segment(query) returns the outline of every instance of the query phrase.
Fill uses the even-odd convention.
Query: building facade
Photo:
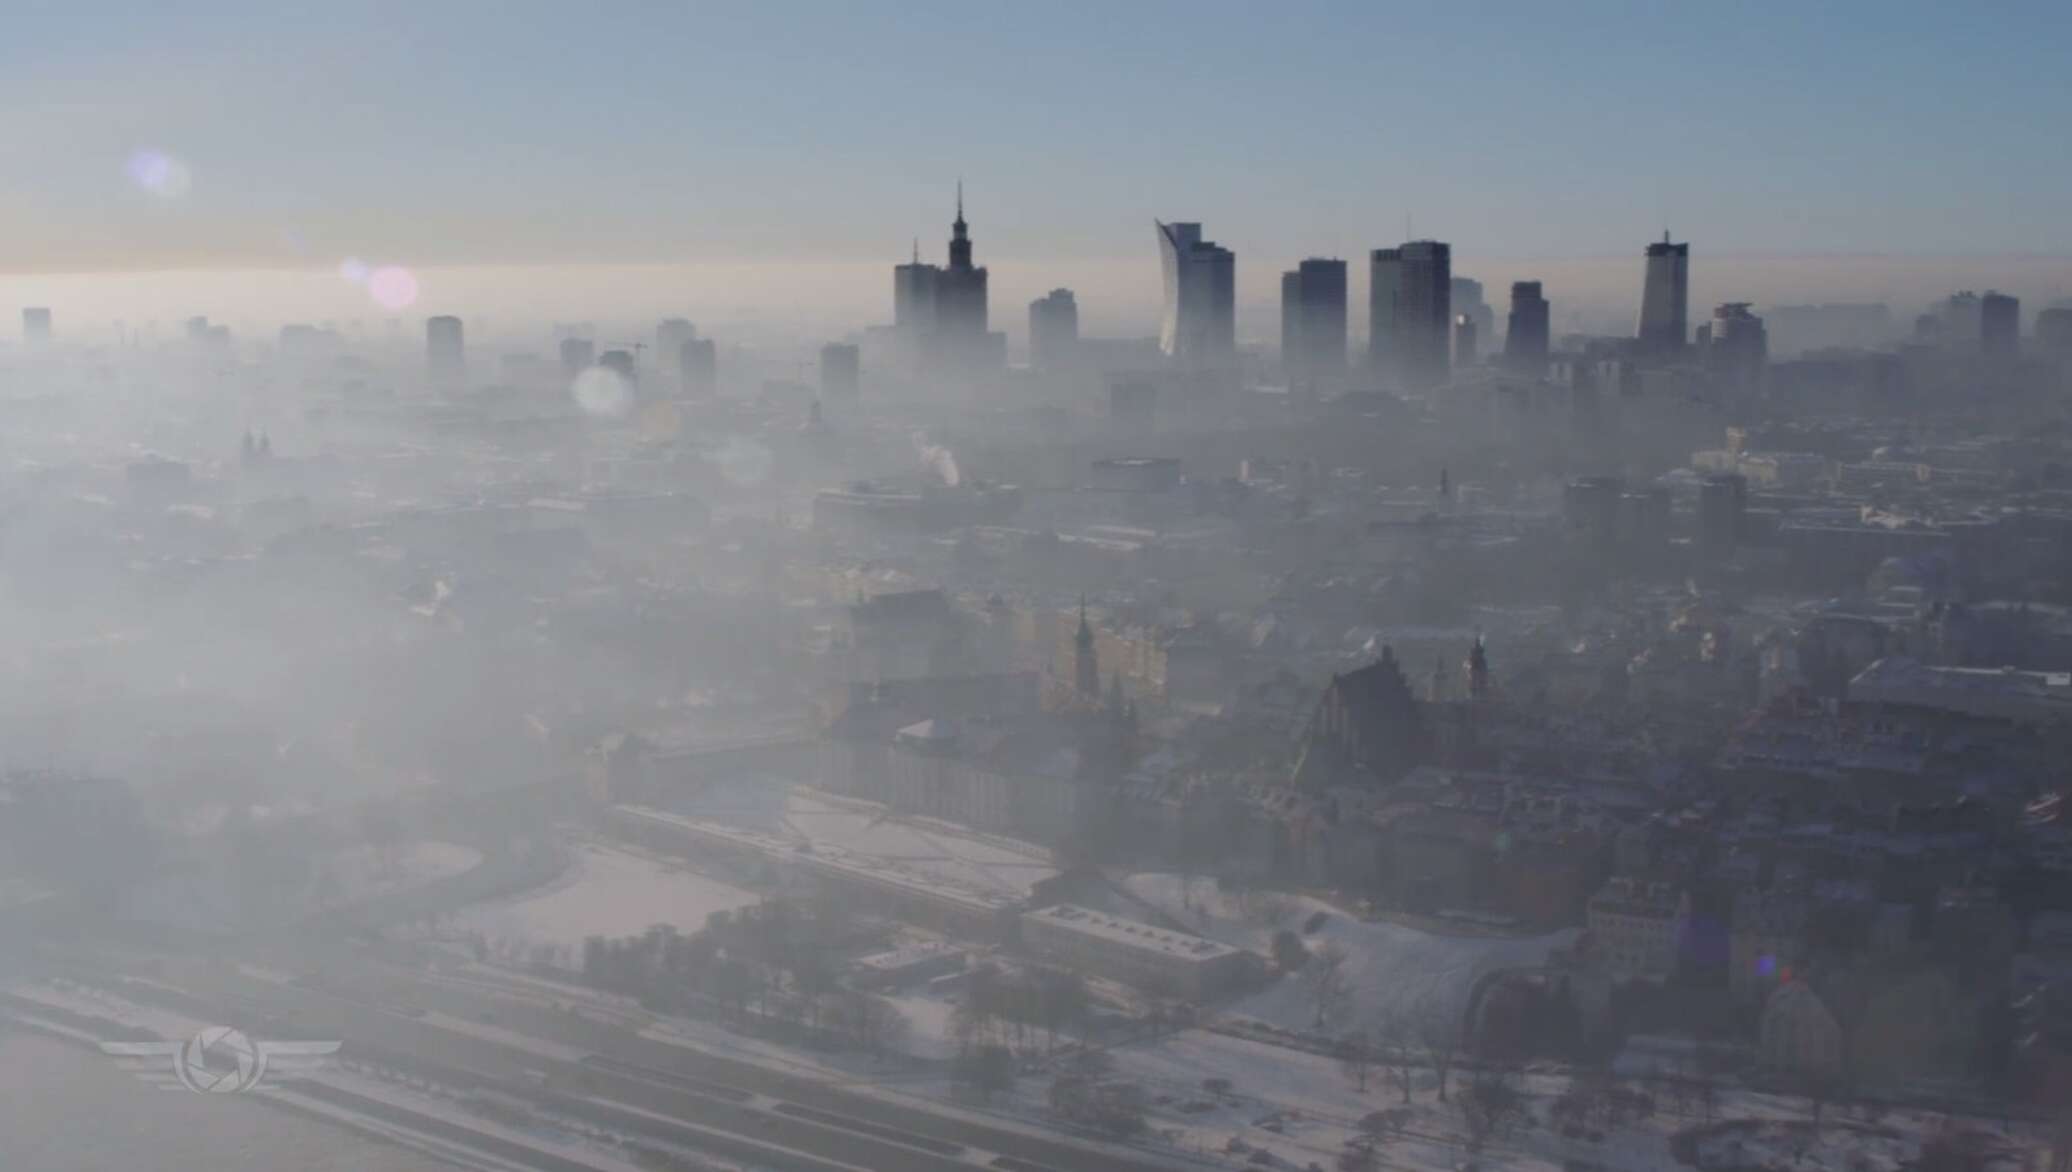
[[[1291,387],[1312,391],[1341,382],[1347,366],[1347,265],[1340,259],[1313,258],[1302,261],[1297,268],[1282,274],[1282,362]]]
[[[1161,253],[1164,299],[1159,345],[1167,359],[1198,366],[1222,366],[1235,359],[1235,254],[1203,238],[1200,222],[1155,223]]]
[[[1550,306],[1543,294],[1542,283],[1538,281],[1513,282],[1504,351],[1505,365],[1513,374],[1536,379],[1544,375],[1550,347]]]
[[[1688,312],[1689,244],[1672,243],[1666,231],[1663,240],[1647,247],[1642,306],[1637,337],[1642,350],[1656,356],[1673,356],[1681,354],[1689,340]]]

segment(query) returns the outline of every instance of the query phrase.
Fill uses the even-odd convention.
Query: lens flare
[[[416,278],[406,269],[399,266],[381,266],[367,275],[367,285],[370,296],[379,305],[388,310],[401,310],[413,304],[418,299],[419,287]]]
[[[579,407],[590,415],[606,418],[623,418],[628,414],[634,403],[633,387],[619,372],[600,366],[585,369],[574,380],[570,390]]]
[[[130,179],[136,186],[150,194],[165,199],[175,199],[186,194],[191,185],[191,173],[186,165],[178,159],[157,150],[141,150],[134,153],[127,162],[126,170]]]

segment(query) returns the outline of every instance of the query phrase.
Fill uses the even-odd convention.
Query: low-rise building
[[[1588,903],[1586,923],[1611,973],[1618,979],[1661,980],[1677,970],[1680,944],[1690,923],[1690,900],[1688,894],[1671,884],[1622,876],[1610,879]]]
[[[1150,989],[1161,989],[1199,1000],[1240,984],[1251,966],[1246,952],[1228,945],[1074,905],[1062,904],[1025,913],[1022,918],[1022,941],[1030,950],[1087,973]]]

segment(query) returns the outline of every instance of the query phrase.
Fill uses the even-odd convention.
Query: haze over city
[[[2072,1172],[2072,154],[2072,12],[2061,5],[1222,4],[245,4],[17,4],[0,47],[0,1170],[800,1172]]]

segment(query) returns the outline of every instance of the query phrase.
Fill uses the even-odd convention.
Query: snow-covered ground
[[[1574,929],[1533,937],[1444,936],[1385,921],[1365,922],[1318,898],[1274,894],[1237,897],[1221,891],[1213,880],[1144,872],[1124,881],[1127,892],[1203,936],[1269,954],[1273,933],[1284,928],[1296,931],[1314,953],[1334,944],[1347,954],[1343,968],[1348,990],[1343,1009],[1325,1028],[1334,1035],[1369,1026],[1389,1014],[1462,1013],[1476,981],[1490,971],[1541,964],[1553,948],[1573,941]],[[1299,977],[1287,977],[1225,1009],[1225,1014],[1251,1018],[1283,1029],[1308,1030],[1314,1026],[1315,1005],[1307,984]],[[1303,932],[1309,921],[1321,913],[1325,919],[1314,933]]]
[[[614,847],[585,843],[578,846],[569,869],[554,883],[514,899],[472,906],[460,912],[455,925],[490,940],[579,952],[585,938],[596,935],[614,938],[637,935],[658,924],[667,924],[686,934],[702,928],[712,913],[759,903],[758,894],[707,877],[675,863]]]
[[[823,851],[831,849],[863,857],[894,861],[904,868],[961,886],[1015,898],[1027,898],[1036,884],[1059,874],[1049,852],[1039,846],[929,819],[891,815],[884,807],[804,787],[755,780],[710,788],[680,812],[798,841]]]

